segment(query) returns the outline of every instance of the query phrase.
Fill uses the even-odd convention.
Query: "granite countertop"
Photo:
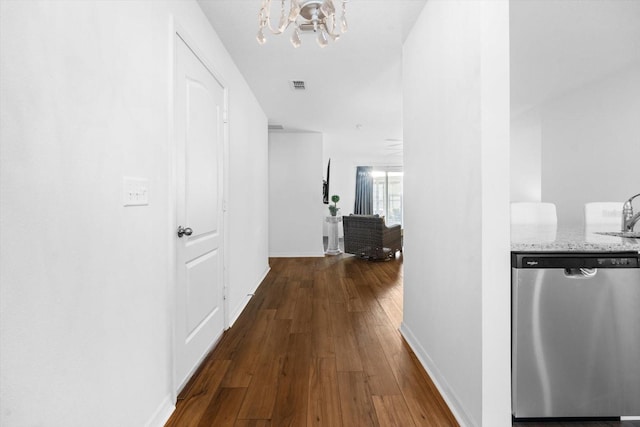
[[[617,230],[585,230],[581,228],[556,230],[555,226],[513,226],[511,230],[511,251],[518,252],[609,252],[632,251],[640,252],[640,238],[627,238],[598,234],[598,232],[613,231]]]

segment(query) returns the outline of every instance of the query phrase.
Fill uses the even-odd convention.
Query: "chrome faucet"
[[[623,206],[622,219],[622,232],[632,232],[637,222],[640,221],[640,212],[634,215],[633,210],[632,201],[636,198],[640,196],[640,194],[636,194],[630,198],[625,202]]]

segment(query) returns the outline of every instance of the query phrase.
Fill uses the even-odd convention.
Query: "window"
[[[385,217],[387,225],[402,224],[403,206],[403,172],[396,170],[374,169],[373,174],[373,213]]]

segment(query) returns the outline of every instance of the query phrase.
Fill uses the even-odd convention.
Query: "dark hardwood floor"
[[[236,426],[240,427],[327,426],[457,426],[455,419],[398,331],[402,316],[402,257],[386,262],[367,262],[345,255],[321,258],[276,258],[270,260],[271,270],[243,313],[204,362],[199,371],[180,394],[176,409],[166,426],[173,427]],[[596,422],[514,422],[513,427],[640,427],[640,421]]]
[[[402,257],[386,262],[368,262],[346,255],[321,258],[276,258],[270,260],[271,270],[240,317],[205,361],[199,371],[181,393],[176,410],[166,425],[170,427],[201,426],[310,426],[454,426],[458,425],[435,387],[398,332],[402,316]]]

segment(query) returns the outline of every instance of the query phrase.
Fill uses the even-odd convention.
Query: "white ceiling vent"
[[[284,129],[283,125],[277,124],[269,124],[268,126],[268,130],[282,130]]]
[[[304,81],[298,80],[292,80],[294,81],[290,81],[290,85],[293,90],[298,91],[302,91],[306,90],[306,84]]]

